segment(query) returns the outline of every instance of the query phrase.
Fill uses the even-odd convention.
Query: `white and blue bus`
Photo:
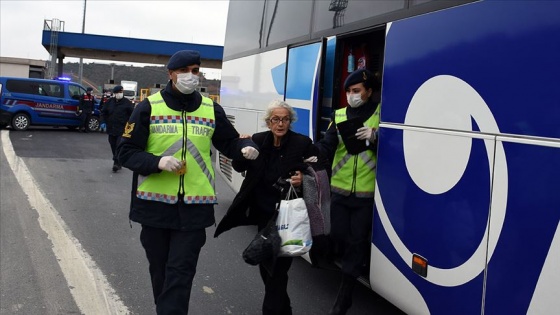
[[[296,108],[299,119],[292,128],[318,141],[328,124],[332,111],[345,105],[344,79],[354,68],[365,67],[382,77],[382,105],[379,135],[377,175],[369,273],[365,277],[372,289],[408,314],[559,314],[560,308],[560,178],[560,1],[525,1],[329,0],[237,0],[230,1],[222,74],[221,102],[234,125],[242,133],[252,134],[267,129],[262,119],[266,105],[273,99],[283,99]],[[242,176],[232,171],[228,158],[218,156],[219,171],[235,190],[240,186]]]

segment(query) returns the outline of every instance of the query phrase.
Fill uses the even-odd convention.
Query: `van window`
[[[58,97],[64,97],[62,84],[56,83],[46,83],[37,81],[21,80],[7,80],[6,84],[6,88],[13,93],[20,93],[36,95]]]
[[[63,89],[62,84],[50,83],[42,83],[39,85],[39,89],[41,93],[41,95],[55,97],[63,97]]]
[[[86,90],[78,86],[74,85],[68,85],[70,97],[73,99],[80,99],[81,95],[83,95],[86,91]]]
[[[39,86],[36,82],[32,81],[12,80],[7,80],[6,85],[6,89],[11,92],[14,93],[20,93],[29,94],[40,95],[39,92]]]

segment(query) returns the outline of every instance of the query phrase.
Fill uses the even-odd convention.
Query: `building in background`
[[[0,57],[0,76],[11,77],[34,78],[45,78],[46,61],[42,60],[28,59],[22,58],[4,57]]]

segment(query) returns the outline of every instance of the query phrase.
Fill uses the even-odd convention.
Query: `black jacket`
[[[104,103],[101,113],[101,122],[106,123],[107,127],[107,134],[114,136],[119,136],[123,134],[126,123],[133,112],[134,106],[130,100],[124,97],[118,101],[115,97],[112,97]]]
[[[282,196],[280,190],[272,186],[281,178],[290,178],[290,172],[297,170],[304,171],[307,167],[303,160],[311,156],[317,156],[318,152],[309,137],[290,131],[281,139],[281,145],[277,148],[273,146],[273,133],[269,131],[254,134],[252,139],[259,147],[260,154],[255,161],[239,160],[233,160],[233,168],[239,172],[247,171],[246,176],[239,191],[224,217],[218,225],[214,237],[218,236],[222,233],[234,227],[245,225],[264,225],[272,215],[276,204]]]
[[[92,112],[94,109],[95,100],[95,96],[93,94],[89,94],[85,93],[80,98],[80,100],[78,110],[82,110],[83,112],[88,113]]]
[[[146,176],[150,174],[160,172],[158,165],[161,158],[145,151],[150,129],[151,104],[147,98],[136,106],[129,120],[129,127],[118,146],[118,157],[121,164],[134,172],[131,195],[131,206],[129,218],[133,221],[153,227],[183,230],[193,230],[205,228],[215,223],[213,204],[185,204],[181,199],[175,204],[169,204],[161,202],[144,200],[136,197],[136,191],[139,174]],[[227,118],[223,108],[218,104],[214,102],[215,120],[215,129],[212,138],[212,143],[214,147],[228,157],[235,159],[244,159],[240,150],[246,146],[257,146],[249,139],[240,139],[238,133]],[[202,99],[201,95],[196,91],[188,96],[173,90],[170,81],[165,90],[161,91],[163,99],[170,108],[180,111],[193,112],[200,106]]]

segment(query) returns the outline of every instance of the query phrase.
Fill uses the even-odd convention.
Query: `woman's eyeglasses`
[[[274,118],[270,118],[270,122],[274,123],[272,124],[277,124],[281,121],[285,124],[291,122],[291,118],[287,117],[280,118],[278,117],[272,117]]]

